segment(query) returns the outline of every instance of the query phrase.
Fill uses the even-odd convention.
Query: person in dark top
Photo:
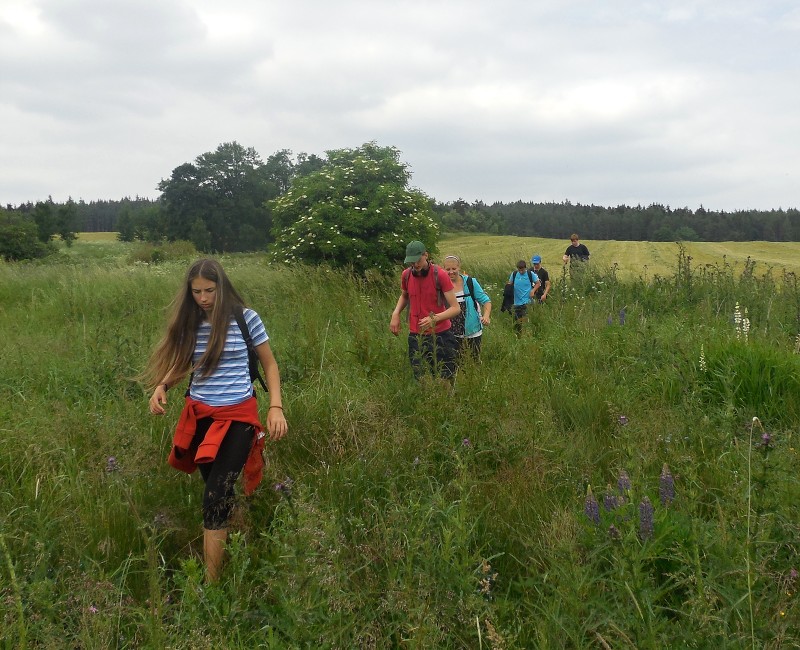
[[[571,234],[571,243],[567,248],[563,257],[564,264],[576,259],[583,262],[588,262],[590,254],[588,248],[583,244],[579,243],[579,239],[577,234]]]
[[[541,256],[537,254],[532,257],[531,261],[534,273],[538,276],[540,283],[539,288],[537,289],[534,298],[540,303],[544,303],[550,291],[551,284],[548,271],[541,266]]]

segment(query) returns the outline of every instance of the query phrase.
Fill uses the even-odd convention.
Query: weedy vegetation
[[[221,260],[233,281],[264,319],[282,374],[289,436],[268,448],[268,476],[255,495],[239,503],[222,581],[203,584],[199,476],[186,477],[165,464],[182,390],[170,391],[167,417],[149,416],[146,395],[134,380],[163,328],[165,311],[193,255],[186,247],[153,250],[79,239],[67,253],[43,263],[0,266],[0,430],[0,642],[4,648],[787,648],[800,646],[799,544],[800,286],[793,271],[727,263],[695,264],[683,247],[673,245],[670,271],[620,274],[618,266],[594,261],[578,275],[549,264],[554,284],[548,304],[536,306],[520,339],[499,307],[510,265],[463,256],[465,268],[481,281],[495,301],[480,363],[465,362],[453,388],[411,378],[404,337],[392,338],[387,323],[399,291],[399,276],[370,275],[360,279],[319,267],[269,265],[265,255],[224,256]]]

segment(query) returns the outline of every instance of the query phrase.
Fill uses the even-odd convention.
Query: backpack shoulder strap
[[[535,284],[533,280],[533,275],[531,271],[529,269],[528,272],[528,278],[531,285],[532,288]]]
[[[434,282],[437,295],[437,304],[440,306],[445,306],[446,303],[443,292],[441,288],[439,277],[439,268],[437,264],[433,263],[433,268]]]
[[[258,381],[266,393],[268,389],[260,372],[258,355],[255,350],[249,328],[244,317],[243,309],[241,305],[234,305],[234,316],[247,348],[249,375],[252,382]]]
[[[470,297],[472,298],[475,308],[476,312],[479,311],[478,303],[474,291],[474,282],[473,277],[468,275],[467,278],[467,282],[466,282]]]

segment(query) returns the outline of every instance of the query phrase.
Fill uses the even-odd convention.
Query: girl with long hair
[[[269,395],[266,430],[270,440],[277,441],[286,434],[288,425],[283,413],[279,369],[270,347],[262,320],[254,310],[248,309],[218,262],[211,259],[200,259],[189,268],[182,286],[174,300],[165,335],[157,345],[143,374],[144,383],[153,391],[149,401],[150,413],[163,416],[169,388],[178,384],[191,373],[184,406],[176,429],[169,461],[174,468],[191,473],[198,467],[205,483],[203,499],[204,551],[207,579],[215,582],[220,576],[229,519],[235,503],[234,483],[244,470],[244,494],[250,494],[262,479],[265,427],[261,424],[249,369],[246,341],[236,318],[237,311],[241,313],[264,373]]]

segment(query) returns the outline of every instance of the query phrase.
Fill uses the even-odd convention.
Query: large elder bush
[[[327,152],[327,160],[321,169],[305,176],[297,177],[284,195],[269,202],[273,215],[273,235],[275,239],[275,259],[282,262],[326,263],[332,266],[350,268],[359,273],[372,269],[389,270],[404,259],[406,242],[421,239],[431,251],[435,251],[439,236],[439,228],[433,217],[432,200],[419,190],[409,189],[410,172],[399,160],[399,151],[392,147],[380,147],[373,143],[367,143],[356,149],[341,149]]]

